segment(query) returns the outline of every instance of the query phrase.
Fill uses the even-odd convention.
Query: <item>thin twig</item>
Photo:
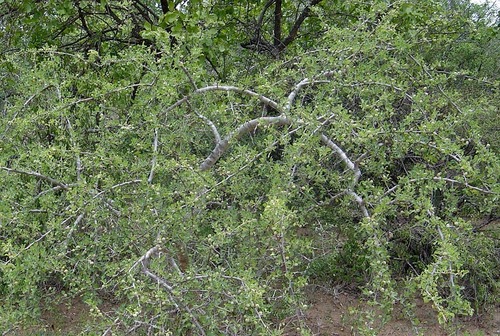
[[[48,182],[53,185],[58,186],[64,190],[68,190],[69,189],[67,184],[63,183],[52,178],[33,171],[26,171],[4,167],[0,167],[0,170],[2,170],[6,171],[10,173],[14,173],[32,176],[39,178]]]
[[[114,93],[118,93],[125,90],[144,86],[145,87],[152,86],[156,83],[156,78],[150,83],[138,83],[132,84],[127,86],[114,89],[107,92],[105,92],[94,97],[90,97],[84,98],[79,99],[62,106],[55,109],[55,111],[63,110],[78,104],[85,102],[98,100],[98,99],[109,95]]]
[[[457,180],[452,179],[443,177],[434,177],[433,180],[438,181],[443,181],[460,184],[463,185],[468,188],[478,191],[482,193],[489,194],[498,194],[494,192],[489,190],[480,188],[473,186],[466,182],[462,182]]]
[[[117,188],[128,185],[133,184],[141,183],[143,181],[139,179],[134,179],[136,180],[132,180],[124,182],[114,185],[107,189],[103,190],[95,195],[94,194],[94,199],[100,196],[105,193]]]
[[[40,192],[40,193],[35,196],[34,196],[33,200],[35,200],[39,198],[45,194],[48,194],[46,193],[57,191],[64,188],[58,185],[54,187]],[[76,184],[68,184],[66,185],[68,188],[76,186]]]
[[[76,171],[77,181],[80,181],[81,177],[81,171],[83,170],[81,162],[81,159],[77,149],[76,143],[74,139],[73,133],[73,129],[70,122],[69,118],[66,118],[67,126],[68,131],[70,136],[70,139],[72,146],[76,152]]]
[[[160,251],[160,246],[155,246],[149,250],[140,258],[138,262],[140,262],[142,267],[142,272],[164,288],[165,288],[177,309],[181,308],[187,312],[191,318],[192,323],[195,325],[198,330],[200,335],[206,335],[205,331],[192,311],[189,306],[185,305],[180,298],[178,300],[174,294],[174,287],[165,280],[149,270],[150,259],[153,257],[158,255]]]
[[[43,92],[48,89],[55,86],[51,85],[53,84],[49,84],[34,94],[29,97],[23,104],[21,107],[7,123],[6,129],[5,129],[3,134],[0,138],[1,139],[5,138],[6,137],[9,130],[15,119],[16,119],[20,112],[24,110],[34,99],[36,97]]]
[[[39,238],[32,242],[22,250],[8,260],[11,261],[15,259],[17,257],[23,252],[28,250],[35,244],[39,242],[44,238],[50,233],[54,230],[52,229],[54,228],[50,229],[39,237]]]
[[[216,145],[221,142],[221,137],[215,124],[209,119],[200,113],[190,104],[189,100],[186,102],[189,107],[197,116],[208,124],[211,129],[215,139],[215,143]]]
[[[191,75],[184,66],[185,65],[181,62],[180,61],[180,66],[184,73],[185,73],[194,89],[197,90],[198,88],[196,84]]]

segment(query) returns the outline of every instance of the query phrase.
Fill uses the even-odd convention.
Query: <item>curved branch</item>
[[[210,127],[215,139],[215,144],[217,144],[221,141],[221,137],[216,126],[211,120],[200,113],[190,104],[189,100],[187,100],[186,103],[192,111]]]
[[[165,279],[152,272],[149,268],[150,263],[150,259],[159,255],[160,253],[160,246],[154,246],[149,250],[133,265],[131,269],[140,262],[141,266],[141,271],[147,276],[158,284],[164,287],[169,295],[171,300],[174,305],[178,310],[182,309],[186,311],[190,317],[192,322],[198,330],[200,335],[206,335],[205,331],[189,306],[183,302],[181,298],[177,298],[174,292],[174,288],[173,284],[169,284]]]
[[[256,28],[256,34],[259,35],[260,35],[260,31],[262,27],[265,15],[265,14],[270,7],[275,1],[276,0],[269,0],[265,5],[258,18]]]
[[[304,86],[317,84],[318,83],[328,83],[332,80],[329,79],[335,73],[332,71],[326,71],[315,77],[326,77],[327,79],[325,80],[317,80],[313,79],[305,78],[301,81],[295,85],[294,89],[292,90],[288,96],[288,100],[286,105],[284,109],[287,113],[290,110],[296,97],[298,93]]]
[[[209,169],[219,160],[221,156],[225,153],[229,146],[229,142],[234,139],[239,139],[244,135],[249,133],[255,130],[260,124],[280,126],[285,125],[289,125],[293,122],[291,120],[285,117],[260,117],[246,122],[240,126],[233,132],[232,132],[219,142],[217,144],[211,153],[202,163],[199,168],[201,171],[205,171]]]
[[[138,0],[135,0],[133,4],[133,5],[137,10],[144,20],[145,20],[151,24],[153,24],[153,22],[158,21],[158,15],[152,10],[147,6]],[[152,16],[150,18],[149,14],[150,15]]]
[[[354,177],[350,187],[347,189],[346,194],[350,195],[355,200],[359,207],[362,213],[365,218],[369,218],[370,214],[362,197],[355,192],[354,193],[354,188],[358,182],[361,176],[361,171],[358,166],[357,162],[353,162],[342,149],[338,146],[324,134],[321,134],[321,142],[334,151],[354,174]]]
[[[283,112],[282,108],[274,101],[264,96],[253,91],[233,86],[220,86],[216,84],[216,85],[209,86],[197,89],[192,94],[185,96],[170,106],[165,110],[165,113],[170,111],[184,103],[191,97],[195,95],[211,91],[218,91],[235,92],[243,94],[259,99],[263,103],[268,106],[276,110],[281,113]]]
[[[195,110],[193,108],[193,110],[197,116],[208,124],[211,129],[215,139],[216,144],[220,143],[221,142],[221,138],[216,126],[215,125],[212,121],[203,115],[199,113]]]
[[[207,158],[200,164],[199,169],[205,171],[213,167],[220,158],[227,150],[231,141],[239,139],[244,135],[253,131],[261,124],[279,126],[292,124],[292,120],[284,116],[284,111],[289,111],[296,96],[302,87],[309,84],[330,82],[329,77],[333,75],[333,71],[326,71],[319,75],[327,78],[327,80],[310,80],[306,78],[299,82],[289,94],[287,104],[284,110],[274,101],[253,91],[232,86],[223,86],[215,85],[197,89],[190,95],[184,97],[166,109],[165,113],[186,102],[192,95],[212,91],[232,91],[242,93],[257,98],[265,104],[279,111],[282,115],[274,117],[261,117],[246,122],[229,134],[223,139],[218,141],[215,147]],[[343,150],[323,133],[320,138],[322,143],[334,151],[354,174],[354,177],[350,187],[346,191],[357,203],[364,217],[368,218],[370,215],[363,198],[353,191],[361,176],[361,172],[357,163],[352,161]],[[215,135],[216,139],[220,139],[216,132]],[[211,128],[215,127],[212,122]],[[206,121],[206,118],[201,118]]]
[[[282,27],[281,28],[282,22],[282,0],[276,0],[275,2],[274,23],[274,38],[273,45],[278,48],[281,43]]]
[[[356,184],[361,176],[361,172],[359,168],[355,163],[351,161],[345,152],[331,140],[324,134],[321,135],[321,140],[325,145],[331,149],[337,154],[350,170],[352,170],[354,174],[353,186]]]
[[[298,93],[301,89],[303,87],[309,84],[311,84],[310,80],[308,78],[304,78],[303,80],[298,83],[290,93],[288,96],[288,101],[286,105],[285,106],[285,111],[289,111]]]

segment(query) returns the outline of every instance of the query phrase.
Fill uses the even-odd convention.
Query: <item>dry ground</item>
[[[316,288],[308,290],[308,298],[310,302],[309,308],[306,314],[306,322],[316,336],[339,336],[358,335],[354,329],[356,324],[355,315],[349,313],[350,308],[359,308],[361,304],[356,295],[340,291],[333,291]],[[420,322],[418,326],[414,326],[404,314],[399,306],[395,307],[393,316],[390,322],[386,324],[378,334],[388,336],[401,336],[422,335],[445,336],[450,334],[439,325],[435,313],[428,304],[418,300],[414,315]],[[498,309],[485,316],[460,320],[458,324],[456,335],[485,336],[500,336],[500,313]]]
[[[308,308],[305,314],[303,321],[316,336],[344,336],[357,335],[355,328],[356,323],[355,316],[349,312],[351,308],[359,308],[361,304],[356,295],[351,292],[342,290],[330,290],[310,286],[307,291]],[[88,335],[83,326],[91,321],[88,305],[77,299],[72,301],[58,304],[44,311],[39,325],[22,331],[18,330],[12,330],[4,335],[42,335],[46,336],[71,335]],[[415,316],[420,322],[418,327],[412,325],[399,308],[395,306],[395,312],[391,321],[380,331],[378,335],[395,336],[405,336],[422,335],[445,336],[451,334],[442,329],[438,323],[434,312],[429,305],[419,301],[416,307]],[[492,310],[490,314],[483,316],[460,321],[460,329],[453,335],[476,336],[500,336],[500,311]],[[101,307],[102,313],[111,315],[115,305],[108,303]],[[285,335],[290,336],[301,335],[290,324]]]

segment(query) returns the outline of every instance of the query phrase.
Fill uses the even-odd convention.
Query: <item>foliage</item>
[[[485,8],[462,3],[449,7],[447,2],[425,1],[362,2],[312,1],[306,5],[297,1],[167,1],[101,2],[68,0],[61,2],[1,2],[0,26],[1,53],[0,184],[0,256],[1,330],[11,330],[25,325],[40,312],[41,300],[56,295],[81,296],[104,321],[103,331],[169,334],[281,334],[292,315],[300,326],[304,305],[301,289],[310,281],[349,282],[358,286],[373,309],[365,311],[359,332],[373,335],[379,326],[373,312],[384,312],[387,319],[395,302],[409,300],[399,288],[412,288],[435,308],[442,324],[451,324],[458,315],[469,314],[498,297],[499,259],[498,231],[486,230],[477,223],[498,217],[500,163],[495,120],[498,109],[498,31]],[[116,305],[114,316],[105,316],[99,307],[104,299]]]

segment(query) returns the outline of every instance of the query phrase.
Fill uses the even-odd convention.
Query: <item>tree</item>
[[[470,13],[435,2],[351,2],[347,5],[335,2],[251,1],[234,3],[230,1],[131,2],[117,5],[113,2],[76,1],[32,3],[6,3],[2,12],[2,103],[0,165],[2,177],[0,209],[0,288],[3,310],[0,327],[7,330],[24,324],[43,303],[64,294],[83,297],[99,316],[99,301],[109,296],[118,304],[114,317],[102,316],[103,325],[92,326],[96,331],[213,334],[280,333],[284,319],[295,315],[298,327],[304,327],[302,288],[311,281],[350,281],[357,285],[374,308],[366,311],[360,331],[370,335],[381,325],[370,315],[381,309],[389,315],[395,301],[404,301],[405,293],[417,293],[433,304],[443,324],[450,324],[459,314],[469,314],[497,296],[499,270],[496,234],[480,227],[498,216],[498,143],[491,129],[498,104],[497,64],[482,54],[498,55],[498,34],[477,6]]]

